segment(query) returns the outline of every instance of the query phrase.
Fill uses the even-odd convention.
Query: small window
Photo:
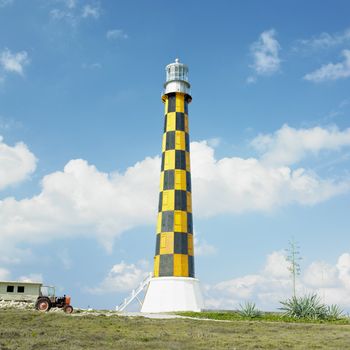
[[[25,287],[23,286],[18,286],[17,289],[17,293],[24,293],[24,291]]]
[[[161,234],[161,242],[160,244],[161,248],[166,248],[167,246],[167,238],[166,234]]]
[[[14,291],[14,286],[8,285],[7,288],[7,292],[9,293],[13,293]]]

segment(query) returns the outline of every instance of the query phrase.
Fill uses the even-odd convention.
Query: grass
[[[231,322],[220,322],[186,319],[147,319],[139,317],[134,318],[117,316],[67,315],[60,313],[41,313],[33,311],[13,310],[0,310],[0,350],[24,349],[26,350],[55,349],[73,350],[78,349],[224,349],[339,349],[345,349],[350,347],[349,333],[350,325],[330,324],[314,324],[251,321],[233,318]],[[216,313],[220,315],[225,314],[229,313]]]
[[[180,315],[195,318],[202,319],[206,319],[228,321],[260,321],[275,322],[298,323],[328,324],[337,325],[350,325],[350,317],[344,317],[337,319],[315,319],[299,318],[289,317],[281,313],[265,312],[252,316],[246,316],[240,311],[233,311],[211,312],[181,312],[176,314]]]

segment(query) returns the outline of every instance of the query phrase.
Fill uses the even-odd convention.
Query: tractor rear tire
[[[63,309],[65,313],[69,314],[73,313],[73,307],[70,305],[65,305]]]
[[[37,300],[36,305],[36,309],[42,312],[47,312],[49,311],[51,307],[51,303],[49,299],[45,298],[41,298]]]

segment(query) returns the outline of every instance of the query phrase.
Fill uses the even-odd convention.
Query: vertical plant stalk
[[[301,272],[299,261],[301,260],[300,253],[298,249],[300,248],[293,238],[290,242],[289,240],[289,246],[287,250],[287,255],[286,259],[289,263],[289,265],[288,269],[290,272],[292,276],[293,292],[293,297],[296,298],[296,277],[300,275],[300,270]]]

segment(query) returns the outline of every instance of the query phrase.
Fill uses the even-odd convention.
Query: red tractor
[[[71,299],[70,297],[65,295],[62,297],[56,297],[55,294],[55,288],[53,287],[43,286],[45,287],[41,287],[40,295],[39,295],[35,304],[35,308],[40,311],[44,312],[48,312],[51,308],[62,308],[65,313],[71,314],[73,311],[73,307],[70,305]]]

